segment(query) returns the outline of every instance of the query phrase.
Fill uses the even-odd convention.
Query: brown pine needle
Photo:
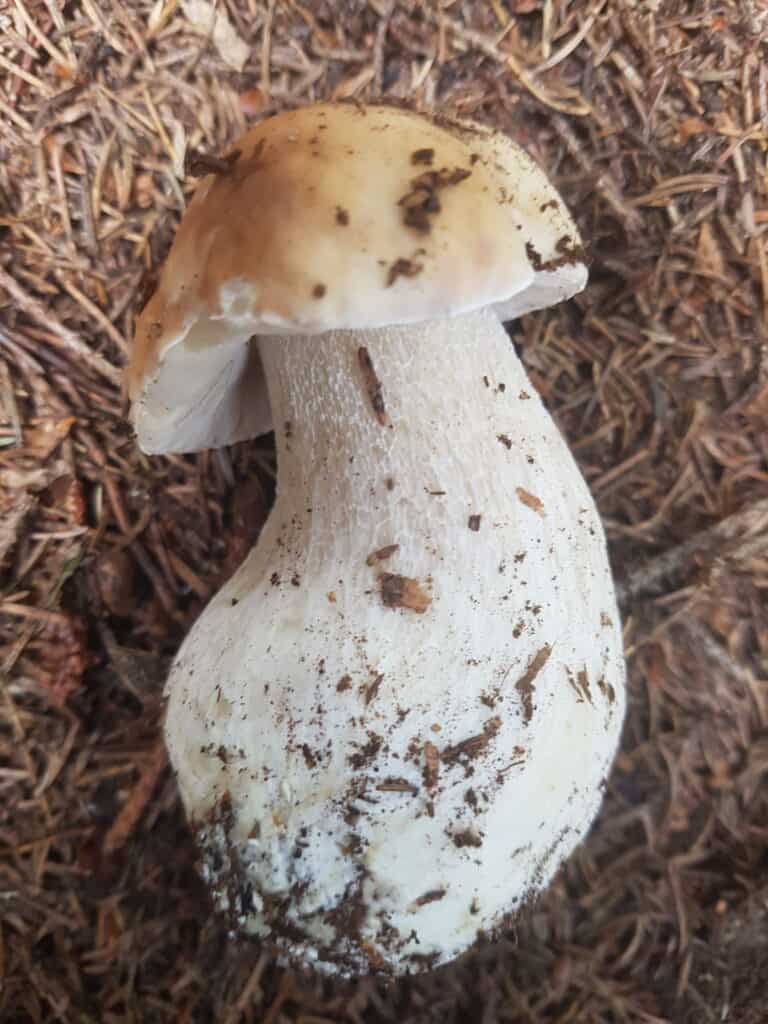
[[[167,764],[167,757],[163,739],[157,741],[148,755],[135,786],[106,835],[103,844],[103,852],[107,855],[112,854],[122,847],[131,835],[154,791],[160,777]]]
[[[50,311],[39,301],[27,293],[13,277],[0,267],[0,289],[4,289],[23,311],[51,334],[60,343],[60,347],[80,362],[119,388],[122,384],[122,373],[98,353],[94,351],[69,329],[60,323]]]

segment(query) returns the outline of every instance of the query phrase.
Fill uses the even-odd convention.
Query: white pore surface
[[[255,550],[200,617],[176,659],[168,685],[167,741],[187,811],[199,830],[209,883],[240,929],[276,941],[287,957],[309,960],[325,971],[346,974],[384,969],[399,973],[447,961],[467,948],[543,887],[588,829],[600,804],[624,714],[624,669],[621,634],[602,528],[586,484],[493,313],[481,312],[456,319],[366,332],[262,340],[261,348],[279,440],[279,484],[276,504]],[[375,415],[358,357],[365,345],[380,383],[386,417]],[[387,606],[386,574],[405,578],[405,606]],[[380,561],[370,556],[395,544]]]

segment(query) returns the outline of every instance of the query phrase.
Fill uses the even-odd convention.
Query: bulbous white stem
[[[591,825],[624,716],[624,675],[621,638],[603,533],[592,499],[567,447],[528,381],[505,332],[491,311],[449,320],[356,333],[262,339],[260,344],[278,436],[278,495],[255,551],[203,614],[181,649],[168,684],[167,741],[190,818],[199,824],[211,885],[244,929],[276,938],[284,949],[344,974],[379,967],[410,970],[421,956],[440,963],[458,954],[543,885]]]

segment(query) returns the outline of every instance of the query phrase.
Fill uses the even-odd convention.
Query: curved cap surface
[[[480,126],[427,117],[399,107],[325,104],[283,113],[259,123],[238,141],[217,172],[202,180],[182,220],[155,293],[138,319],[127,381],[140,445],[147,451],[189,451],[245,439],[271,429],[268,401],[254,335],[287,333],[310,335],[333,329],[364,329],[458,315],[492,304],[505,320],[568,297],[585,286],[586,274],[577,230],[561,199],[537,165],[507,137]]]

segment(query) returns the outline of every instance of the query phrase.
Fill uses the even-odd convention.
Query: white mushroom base
[[[598,808],[622,724],[625,694],[622,641],[603,532],[592,498],[561,436],[533,390],[501,325],[491,312],[414,326],[261,341],[279,443],[278,500],[254,551],[199,619],[178,655],[168,684],[167,741],[185,805],[199,837],[208,883],[238,930],[274,941],[286,956],[336,974],[415,971],[454,959],[542,888],[588,830]],[[360,347],[365,346],[382,390],[377,415],[372,408],[372,377],[361,372]]]

